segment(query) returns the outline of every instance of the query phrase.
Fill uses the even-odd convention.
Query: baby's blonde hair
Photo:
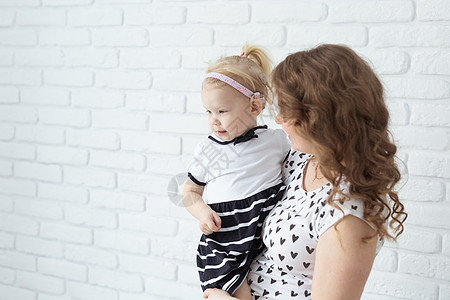
[[[272,70],[273,63],[266,50],[262,47],[245,43],[242,48],[242,52],[241,56],[238,55],[223,57],[209,64],[207,71],[207,73],[212,72],[220,73],[229,77],[241,84],[253,92],[259,92],[265,99],[267,103],[272,104],[272,92],[267,79],[269,76]],[[209,78],[209,77],[204,80],[203,84],[213,84],[219,87],[225,86],[225,83],[215,78]]]

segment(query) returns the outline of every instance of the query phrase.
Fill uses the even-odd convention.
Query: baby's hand
[[[215,288],[213,289],[209,288],[211,289],[206,289],[203,296],[204,298],[208,298],[209,300],[213,300],[232,299],[236,299],[234,298],[233,298],[226,292],[220,289]]]
[[[202,232],[206,235],[209,235],[217,231],[221,228],[221,220],[217,213],[210,208],[209,206],[205,206],[204,212],[203,210],[199,219],[200,223],[200,228]]]

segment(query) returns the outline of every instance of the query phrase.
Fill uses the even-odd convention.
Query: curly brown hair
[[[345,180],[349,185],[349,191],[352,196],[363,200],[365,204],[364,213],[365,219],[376,227],[376,233],[371,237],[365,238],[364,241],[376,236],[385,237],[394,240],[403,232],[403,224],[407,215],[394,187],[400,180],[401,174],[395,161],[396,147],[388,129],[389,113],[384,100],[383,86],[370,66],[350,48],[340,45],[325,44],[307,51],[301,51],[290,55],[273,70],[271,80],[277,99],[280,117],[284,120],[294,120],[297,130],[313,144],[322,174],[332,183],[333,189],[327,202],[338,208],[336,201],[344,201],[351,195],[345,195],[340,186]],[[388,219],[390,228],[394,230],[394,235],[390,234],[385,224]]]

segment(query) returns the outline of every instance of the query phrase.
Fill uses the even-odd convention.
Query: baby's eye
[[[208,114],[211,114],[211,111],[210,110],[206,110],[207,115]]]
[[[222,114],[228,112],[224,110],[219,110],[219,114]]]

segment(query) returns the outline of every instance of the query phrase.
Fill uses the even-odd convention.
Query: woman
[[[264,223],[262,235],[266,250],[253,261],[248,277],[249,288],[255,299],[360,299],[376,254],[382,245],[384,238],[395,240],[403,232],[403,224],[407,216],[394,188],[400,179],[400,173],[394,160],[396,151],[388,130],[389,114],[384,101],[383,89],[379,80],[367,63],[348,47],[336,45],[322,45],[311,50],[298,52],[290,55],[276,67],[272,74],[272,84],[278,99],[279,112],[276,120],[288,134],[293,148],[283,163],[284,180],[287,185],[285,196],[271,212]],[[211,300],[224,299],[237,299],[218,289],[205,290],[205,296]]]

